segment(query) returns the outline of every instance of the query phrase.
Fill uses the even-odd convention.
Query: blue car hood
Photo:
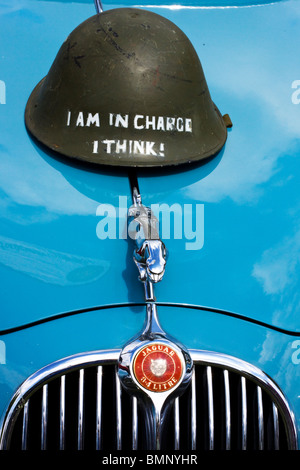
[[[233,123],[224,149],[214,158],[203,164],[158,171],[137,171],[143,203],[159,211],[164,203],[172,221],[161,234],[168,251],[166,275],[156,289],[157,301],[164,303],[185,304],[238,315],[290,331],[300,332],[300,194],[299,190],[300,116],[299,70],[296,55],[300,45],[300,5],[298,1],[275,2],[200,2],[179,7],[147,7],[177,24],[189,37],[199,55],[213,100],[223,114],[228,113]],[[130,188],[127,171],[91,168],[73,164],[43,149],[28,135],[24,123],[24,112],[27,100],[34,86],[46,75],[59,48],[69,33],[80,23],[95,13],[93,2],[51,2],[23,0],[11,2],[1,0],[0,5],[0,229],[1,331],[66,312],[106,305],[143,302],[143,293],[132,258],[133,244],[126,236],[126,210],[131,204]],[[123,6],[104,4],[105,9]]]

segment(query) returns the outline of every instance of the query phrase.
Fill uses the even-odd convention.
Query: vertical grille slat
[[[208,404],[208,427],[209,437],[208,435],[209,443],[209,450],[213,450],[214,448],[214,411],[213,392],[212,371],[212,369],[209,365],[206,369],[207,381],[207,388],[208,398],[207,396]]]
[[[43,386],[42,397],[42,409],[41,416],[42,414],[41,431],[41,450],[46,450],[47,448],[47,434],[48,414],[48,384],[47,384]]]
[[[174,404],[174,446],[175,450],[179,450],[180,448],[180,423],[179,402],[179,398],[177,397]]]
[[[196,425],[196,396],[196,373],[195,368],[193,371],[191,385],[191,449],[194,450],[196,449],[196,434],[197,430]]]
[[[247,398],[246,381],[245,377],[242,376],[240,386],[241,384],[241,421],[242,419],[241,426],[241,437],[242,441],[241,446],[242,446],[242,450],[246,450],[247,448],[247,427],[248,419],[247,412],[248,414],[247,403]]]
[[[226,450],[230,450],[231,446],[231,415],[230,394],[229,374],[227,369],[226,368],[223,372],[224,382],[224,391],[225,413],[225,446]]]
[[[278,409],[274,402],[272,406],[273,418],[273,423],[274,441],[274,448],[275,450],[279,450],[279,428]]]
[[[98,366],[97,369],[96,395],[96,450],[101,450],[102,446],[101,441],[102,443],[102,386],[103,374],[103,370],[102,366]]]
[[[65,379],[66,379],[65,375],[62,375],[60,379],[60,411],[59,418],[60,416],[60,421],[59,426],[60,424],[59,435],[59,449],[64,451],[65,447],[65,392]]]
[[[80,369],[79,374],[79,381],[78,402],[78,428],[77,445],[77,449],[79,450],[83,450],[84,434],[84,369]]]
[[[257,410],[258,416],[257,415],[258,425],[258,446],[259,450],[264,450],[264,418],[263,405],[262,392],[261,387],[257,386],[257,404],[258,412]]]
[[[144,410],[138,398],[130,396],[121,387],[115,361],[101,362],[91,365],[80,362],[76,368],[62,370],[56,377],[53,373],[48,383],[43,375],[43,383],[36,385],[16,409],[9,432],[6,447],[1,444],[2,448],[37,450],[41,449],[58,450],[92,449],[97,450],[132,450],[146,449],[149,439],[146,435],[145,418]],[[291,417],[287,404],[279,396],[279,388],[272,396],[272,389],[267,388],[256,376],[252,379],[240,370],[221,363],[208,363],[194,360],[195,364],[190,385],[182,396],[176,398],[164,424],[165,434],[162,441],[161,450],[200,450],[281,449],[296,448],[296,431],[292,442]]]
[[[138,408],[137,399],[136,397],[132,397],[132,450],[137,450],[138,448]]]
[[[21,449],[23,450],[27,450],[27,445],[28,429],[28,425],[29,409],[29,405],[30,401],[28,400],[25,404],[23,410],[22,430],[22,440]]]
[[[116,411],[116,432],[117,446],[117,450],[121,450],[122,448],[122,412],[121,397],[122,393],[119,378],[118,380],[117,369],[115,372],[115,389]]]

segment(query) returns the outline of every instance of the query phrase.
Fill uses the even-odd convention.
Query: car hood
[[[299,131],[300,112],[299,72],[295,54],[299,47],[300,8],[299,1],[281,2],[245,2],[238,8],[236,2],[215,2],[208,7],[203,1],[183,7],[149,8],[174,22],[187,34],[199,55],[213,100],[223,114],[229,113],[233,125],[224,148],[217,156],[204,164],[152,171],[138,170],[138,181],[144,204],[153,207],[154,212],[170,215],[171,224],[161,219],[162,237],[167,247],[168,257],[165,277],[156,287],[156,298],[161,303],[187,305],[233,314],[290,331],[299,332],[300,278],[300,194],[298,189],[300,144]],[[67,312],[107,305],[143,302],[143,292],[132,257],[133,243],[126,235],[126,210],[132,204],[127,170],[97,169],[71,163],[42,148],[28,135],[24,123],[24,112],[27,100],[34,86],[46,75],[59,48],[66,37],[78,24],[95,13],[93,3],[53,2],[23,0],[14,4],[2,1],[0,7],[1,80],[0,111],[0,224],[1,331]],[[122,5],[104,5],[106,9]]]

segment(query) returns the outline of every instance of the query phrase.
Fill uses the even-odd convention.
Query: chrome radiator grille
[[[121,390],[116,372],[117,350],[78,356],[60,361],[40,371],[26,381],[18,391],[12,401],[2,428],[1,448],[37,450],[41,449],[64,450],[82,449],[125,450],[146,448],[146,431],[144,426],[143,411],[137,400]],[[189,388],[181,397],[176,399],[168,417],[167,430],[162,439],[162,450],[245,449],[277,449],[296,448],[296,433],[292,415],[285,400],[280,391],[262,372],[248,364],[230,357],[206,352],[190,351],[195,365],[193,379]]]

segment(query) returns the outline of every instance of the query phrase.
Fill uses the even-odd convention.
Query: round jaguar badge
[[[182,376],[183,370],[183,363],[177,351],[172,346],[161,343],[151,343],[139,350],[134,359],[133,366],[133,372],[138,383],[144,388],[153,392],[160,392],[169,391],[178,384]]]

